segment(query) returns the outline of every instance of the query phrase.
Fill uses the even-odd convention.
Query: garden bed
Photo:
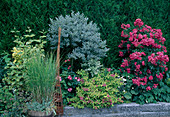
[[[99,109],[96,110],[89,108],[80,109],[72,107],[65,107],[64,110],[64,116],[62,117],[170,117],[170,103],[160,102],[159,103],[153,104],[148,104],[140,105],[135,103],[123,104],[117,104],[113,107],[109,108]]]

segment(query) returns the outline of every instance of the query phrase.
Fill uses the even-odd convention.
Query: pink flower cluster
[[[125,29],[130,28],[130,24],[124,25],[126,24],[122,24],[121,27],[123,29]]]
[[[141,19],[136,19],[134,23],[134,26],[138,26],[137,25],[140,27],[145,24],[143,22]]]
[[[122,57],[124,56],[122,51],[119,51],[119,56]]]
[[[160,61],[162,61],[165,65],[167,61],[168,63],[169,59],[168,55],[164,55],[164,52],[157,52],[157,56],[153,53],[149,56],[148,57],[148,62],[150,62],[155,65],[157,65],[157,62]]]
[[[138,79],[132,79],[133,84],[135,84],[139,86],[142,85],[146,85],[147,83],[147,77],[146,76],[143,78],[135,77]],[[145,82],[140,82],[143,81]]]
[[[75,78],[79,83],[80,79],[79,77],[75,77]]]
[[[156,74],[156,76],[159,80],[163,79],[163,74],[161,73],[158,74],[160,75]]]
[[[65,63],[70,61],[70,59],[66,59],[68,60],[65,60]]]
[[[129,66],[128,62],[129,61],[125,59],[122,61],[124,61],[121,65],[121,67],[126,68],[124,67]]]
[[[72,80],[72,78],[69,74],[68,79],[71,80]]]
[[[68,88],[68,91],[71,92],[72,90],[72,88]]]
[[[131,60],[138,59],[138,60],[142,60],[142,56],[141,58],[142,55],[146,56],[147,55],[143,52],[135,52],[131,54],[129,55],[131,56],[129,56]]]
[[[88,91],[90,89],[86,88],[83,88],[84,91]]]
[[[119,51],[119,55],[120,57],[124,57],[123,62],[122,62],[120,71],[130,73],[136,75],[132,80],[134,85],[135,84],[138,86],[145,85],[147,91],[148,91],[154,88],[157,88],[158,85],[160,80],[163,79],[163,74],[169,69],[166,67],[166,63],[169,62],[169,56],[164,54],[167,52],[165,45],[164,47],[163,45],[166,40],[162,35],[161,29],[153,29],[149,26],[148,25],[144,25],[143,21],[140,19],[136,19],[134,23],[135,28],[130,31],[127,29],[132,27],[128,24],[127,25],[123,24],[121,26],[122,29],[124,29],[121,33],[121,37],[127,38],[123,40],[122,39],[120,44],[118,47],[124,51]],[[159,74],[154,75],[157,69],[161,71],[158,71]],[[135,53],[134,50],[138,50]],[[149,83],[152,86],[148,86]]]

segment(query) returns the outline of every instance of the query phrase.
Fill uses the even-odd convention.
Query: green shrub
[[[157,28],[161,27],[162,32],[166,32],[169,28],[168,16],[169,10],[168,3],[170,2],[167,0],[162,0],[162,2],[159,0],[135,0],[137,1],[129,0],[102,0],[98,1],[94,0],[76,0],[72,1],[68,0],[41,0],[41,2],[37,1],[23,0],[25,1],[19,0],[2,0],[0,3],[0,11],[1,9],[0,18],[0,52],[1,54],[4,50],[10,53],[10,51],[15,45],[13,42],[14,39],[10,33],[9,33],[12,28],[15,27],[23,32],[26,30],[27,26],[29,26],[33,29],[33,33],[37,35],[40,29],[47,31],[49,28],[48,24],[50,23],[50,18],[54,19],[56,17],[62,15],[64,16],[69,14],[73,11],[82,13],[89,18],[89,20],[97,24],[100,29],[101,39],[103,40],[107,40],[107,45],[110,49],[108,53],[107,52],[108,57],[103,59],[103,63],[108,67],[112,65],[117,68],[121,63],[121,58],[118,57],[118,46],[120,39],[119,33],[121,30],[120,26],[122,22],[126,23],[138,18],[140,18],[149,25],[153,26],[153,27]],[[166,41],[165,46],[167,46],[168,54],[170,56],[170,48],[168,45],[170,44],[170,40]],[[169,33],[165,33],[164,36],[167,40],[169,37]],[[46,43],[46,50],[48,50],[48,45]],[[167,64],[170,70],[170,63]]]
[[[163,79],[166,79],[165,74],[168,69],[166,64],[169,60],[169,58],[167,54],[166,56],[167,51],[165,45],[164,47],[164,43],[166,40],[162,35],[161,29],[154,29],[148,25],[144,25],[143,21],[140,19],[136,19],[134,23],[134,27],[133,25],[126,24],[128,25],[123,24],[120,26],[124,29],[121,33],[121,36],[124,37],[124,38],[119,46],[120,49],[119,54],[122,58],[121,70],[122,72],[126,72],[133,75],[132,77],[128,78],[127,89],[129,91],[125,96],[125,98],[130,99],[133,101],[143,104],[144,103],[149,103],[163,100],[167,102],[169,102],[170,101],[168,97],[170,96],[170,95],[165,93],[169,93],[170,89],[167,85],[163,83]],[[162,90],[163,95],[159,96],[158,92],[161,92]],[[164,90],[163,90],[159,88],[164,87]],[[159,87],[158,89],[156,88]]]
[[[15,31],[11,31],[15,34],[16,39],[14,42],[18,45],[12,49],[12,59],[8,58],[7,56],[6,60],[5,58],[7,66],[5,67],[6,73],[5,77],[2,79],[3,91],[8,91],[6,95],[12,95],[14,96],[13,92],[15,89],[15,95],[19,95],[22,94],[21,97],[25,98],[26,101],[28,96],[25,84],[25,79],[27,76],[26,68],[25,64],[28,59],[32,57],[30,56],[35,53],[40,52],[43,56],[44,54],[43,46],[45,42],[41,40],[36,39],[32,38],[34,37],[34,34],[31,34],[31,29],[27,28],[29,29],[27,31],[26,29],[27,35],[20,36],[18,35],[19,31],[13,30]],[[9,109],[5,107],[7,107],[11,108],[11,104],[14,101],[11,101],[11,103],[5,103],[1,102],[0,103],[3,107],[2,108],[6,110],[6,109],[8,110]],[[6,98],[2,98],[4,99],[3,101],[5,102],[5,100],[8,101],[8,99]],[[26,38],[30,41],[25,42]]]
[[[63,49],[60,51],[63,51],[65,56],[69,56],[67,57],[72,58],[75,60],[78,59],[82,61],[81,66],[83,62],[84,63],[87,63],[82,66],[86,69],[88,69],[89,65],[87,65],[91,63],[88,62],[93,59],[93,60],[98,61],[103,57],[105,57],[108,50],[106,47],[106,41],[102,41],[100,37],[99,29],[95,23],[89,22],[88,24],[88,18],[85,17],[84,14],[76,13],[72,12],[71,15],[66,15],[65,17],[61,16],[57,17],[59,18],[51,19],[50,29],[49,27],[49,32],[47,35],[47,39],[49,40],[52,47],[52,49],[57,49],[58,43],[58,29],[60,26],[62,30],[61,33],[61,40],[60,47]],[[75,61],[75,65],[79,62]]]
[[[75,66],[71,66],[71,62],[70,59],[69,59],[65,60],[65,61],[61,68],[61,72],[60,76],[61,78],[60,80],[62,92],[63,102],[64,105],[68,105],[68,100],[66,99],[72,98],[76,96],[76,88],[79,84],[80,83],[80,79],[76,73],[72,71],[74,70],[71,69]]]
[[[76,96],[70,99],[68,99],[69,102],[72,106],[80,108],[89,107],[95,109],[96,109],[113,106],[115,104],[113,103],[118,103],[123,102],[122,99],[122,95],[124,94],[123,90],[121,93],[120,88],[123,84],[122,79],[117,77],[118,76],[117,74],[113,74],[111,71],[107,71],[107,69],[103,69],[95,76],[90,79],[88,77],[88,72],[87,74],[84,70],[78,71],[78,73],[81,77],[80,76],[81,80],[80,86],[76,88]]]

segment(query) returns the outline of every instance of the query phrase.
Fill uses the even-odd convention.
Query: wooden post
[[[62,94],[60,80],[60,41],[61,33],[61,29],[59,26],[58,35],[58,42],[57,55],[56,64],[57,62],[56,77],[57,80],[55,88],[56,90],[54,97],[55,106],[57,107],[56,110],[55,109],[57,115],[63,115],[63,105]]]
[[[59,77],[60,75],[60,46],[61,32],[61,28],[59,26],[58,33],[58,43],[57,54],[57,58],[56,62],[57,64],[57,72],[56,73],[58,74],[56,74],[59,79],[58,75]],[[57,80],[60,81],[60,79]]]

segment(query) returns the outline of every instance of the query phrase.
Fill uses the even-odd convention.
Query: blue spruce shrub
[[[81,61],[81,67],[85,68],[88,72],[89,71],[89,68],[87,67],[91,66],[89,62],[94,61],[100,61],[101,58],[106,56],[106,52],[109,50],[106,46],[106,41],[102,41],[100,37],[99,29],[96,24],[92,22],[92,21],[88,23],[88,18],[83,15],[84,14],[76,13],[72,12],[71,15],[62,16],[62,15],[57,18],[53,19],[49,19],[51,20],[51,24],[49,24],[49,33],[47,34],[47,38],[50,42],[51,46],[52,49],[56,49],[58,44],[58,29],[60,26],[62,30],[61,33],[61,49],[63,50],[67,57],[72,58],[72,59]],[[100,65],[96,64],[96,67],[94,64],[90,69],[92,68],[93,69],[100,68]]]

